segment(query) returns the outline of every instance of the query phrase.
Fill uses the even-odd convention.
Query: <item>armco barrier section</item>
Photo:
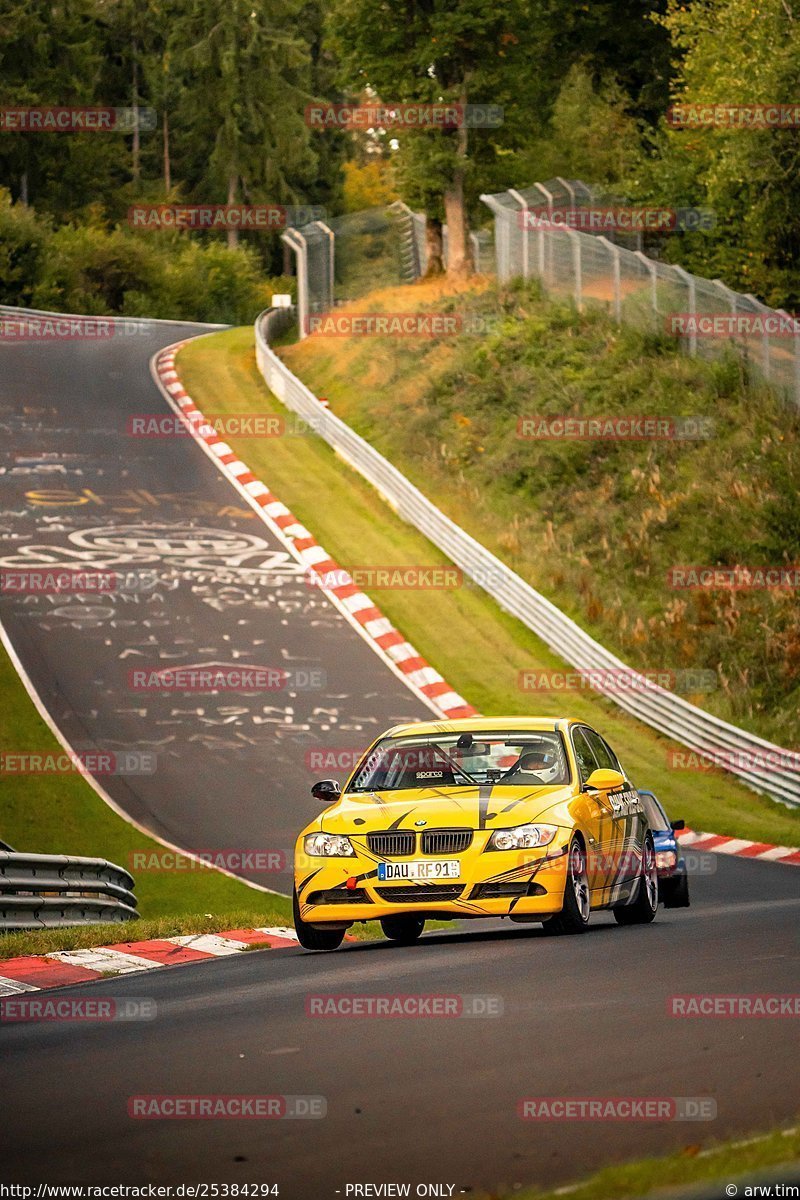
[[[0,856],[0,931],[66,927],[100,922],[125,921],[138,918],[137,901],[133,894],[134,880],[127,871],[104,860],[84,857],[19,853],[1,851]]]
[[[285,406],[305,419],[336,452],[373,485],[397,513],[423,534],[504,609],[532,630],[548,647],[581,673],[599,672],[610,680],[622,672],[633,680],[630,690],[605,689],[599,680],[597,689],[626,711],[667,736],[732,772],[748,785],[791,807],[800,805],[800,774],[797,755],[724,721],[640,676],[586,633],[577,624],[437,508],[385,458],[313,395],[270,348],[269,341],[286,319],[286,310],[266,310],[255,322],[256,359],[267,386]]]

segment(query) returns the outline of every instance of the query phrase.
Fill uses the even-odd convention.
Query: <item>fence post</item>
[[[296,228],[289,228],[281,235],[281,239],[294,251],[296,260],[297,288],[297,302],[299,333],[301,340],[308,335],[308,315],[309,309],[307,241]]]
[[[737,310],[736,299],[736,293],[731,289],[719,278],[715,278],[710,281],[726,296],[730,307],[732,315],[736,315]]]
[[[655,319],[654,322],[657,330],[658,324],[659,311],[658,304],[657,279],[657,269],[654,261],[649,258],[639,249],[633,252],[637,258],[644,264],[650,275],[651,281],[651,305]]]
[[[782,308],[776,312],[789,323],[793,332],[793,387],[795,404],[800,408],[800,320]]]
[[[769,335],[766,326],[762,335],[762,369],[767,380],[769,380],[771,372],[770,349]],[[744,295],[759,309],[762,315],[771,311],[758,300],[754,295],[748,293]]]
[[[470,232],[469,237],[470,244],[472,248],[473,268],[479,275],[481,272],[481,251],[479,237],[476,232]]]
[[[558,183],[560,183],[567,193],[570,199],[570,206],[574,209],[576,205],[576,195],[575,190],[571,183],[562,177],[554,177]]]
[[[575,288],[574,293],[575,304],[579,312],[583,310],[582,293],[582,268],[581,245],[581,236],[574,230],[564,228],[564,232],[569,236],[572,246],[573,267]]]
[[[411,256],[411,269],[414,279],[420,278],[424,273],[427,265],[426,258],[426,217],[424,213],[415,213],[405,202],[398,200],[388,206],[388,210],[406,216],[408,223],[408,230],[409,248]]]
[[[687,285],[688,293],[688,314],[691,316],[696,316],[696,286],[694,277],[679,266],[671,265],[671,270]],[[688,339],[689,351],[690,356],[696,356],[697,352],[697,334],[696,327],[693,327]]]
[[[529,257],[528,226],[526,218],[528,211],[528,206],[524,197],[516,189],[508,189],[508,193],[520,206],[520,213],[517,218],[522,224],[523,277],[526,281],[529,277]]]
[[[480,199],[490,210],[494,216],[495,234],[495,250],[496,272],[498,282],[502,283],[507,281],[510,274],[509,251],[509,233],[508,224],[509,210],[497,202],[491,194],[481,194]]]
[[[546,253],[545,232],[544,228],[540,228],[538,249],[540,278],[544,281],[546,273]],[[542,193],[548,206],[548,216],[550,224],[549,232],[552,234],[552,228],[554,201],[553,195],[541,184],[537,182],[532,186]]]
[[[317,225],[329,237],[329,275],[328,306],[327,311],[332,310],[335,303],[335,286],[334,282],[335,278],[335,235],[333,231],[327,224],[322,221],[318,221]]]
[[[621,283],[620,248],[601,235],[597,239],[598,242],[602,243],[611,254],[613,263],[613,285],[614,307],[614,315],[617,322],[621,322],[622,313],[621,298]]]

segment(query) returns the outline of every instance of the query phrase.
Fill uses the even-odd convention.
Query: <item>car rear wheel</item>
[[[581,933],[588,927],[591,906],[585,849],[578,838],[573,838],[569,848],[564,898],[562,912],[543,923],[545,933],[555,935]]]
[[[316,928],[308,924],[301,918],[296,890],[293,890],[293,920],[299,943],[305,949],[320,951],[328,951],[338,949],[344,937],[345,930],[341,928],[324,929]]]
[[[408,945],[416,941],[421,935],[424,929],[425,923],[424,919],[413,916],[391,916],[380,919],[380,923],[384,934],[387,938],[400,944]]]
[[[651,835],[647,833],[645,840],[640,874],[637,886],[637,894],[633,903],[614,909],[614,916],[618,924],[623,925],[645,924],[653,921],[658,907],[658,880],[655,851]]]

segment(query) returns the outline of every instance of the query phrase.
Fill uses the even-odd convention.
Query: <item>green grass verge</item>
[[[668,764],[668,751],[679,748],[595,694],[539,694],[535,700],[518,689],[519,669],[563,669],[564,664],[518,621],[506,614],[479,589],[462,588],[435,592],[416,590],[375,590],[370,593],[394,623],[461,694],[487,715],[573,715],[597,725],[619,751],[633,780],[658,792],[673,817],[683,817],[691,826],[733,836],[791,845],[800,845],[800,815],[750,791],[723,772],[677,771]],[[312,532],[335,559],[346,565],[443,564],[447,561],[422,535],[398,518],[363,479],[345,466],[319,437],[310,435],[263,439],[228,439],[238,454]],[[285,413],[285,409],[267,390],[254,362],[252,329],[231,330],[188,344],[180,353],[178,367],[184,384],[204,413]]]
[[[118,816],[78,773],[67,775],[7,775],[3,777],[0,810],[0,838],[19,851],[35,853],[61,853],[105,858],[129,870],[134,853],[158,853],[160,845]],[[249,924],[291,924],[291,904],[288,899],[256,890],[239,881],[207,868],[180,872],[134,872],[140,914],[146,919],[184,917],[193,914],[247,912]],[[4,697],[0,715],[0,746],[17,750],[60,752],[61,748],[35,709],[4,649],[0,646],[0,693]],[[69,948],[64,942],[74,936],[91,938],[80,945],[97,945],[99,932],[107,933],[108,925],[47,933],[57,941],[50,949]],[[111,925],[117,939],[140,936],[146,922],[133,922],[122,927]],[[9,940],[20,935],[0,935],[0,951],[5,957]],[[191,918],[203,922],[203,916]]]
[[[291,925],[285,914],[286,903],[278,899],[272,910],[254,912],[252,907],[240,911],[172,916],[126,922],[101,923],[64,929],[29,930],[0,935],[0,961],[23,955],[39,955],[59,951],[70,951],[126,942],[168,938],[174,936],[223,932],[227,930]],[[252,948],[265,948],[267,943],[254,943]]]
[[[800,1163],[800,1130],[792,1129],[774,1132],[742,1142],[723,1143],[701,1150],[696,1144],[668,1157],[650,1159],[606,1168],[574,1186],[551,1190],[525,1189],[508,1193],[508,1200],[555,1200],[566,1195],[571,1200],[627,1200],[652,1194],[661,1195],[665,1190],[680,1189],[684,1186],[699,1190],[705,1185],[737,1183],[740,1197],[746,1195],[745,1180],[753,1175],[762,1181],[770,1179],[770,1169],[775,1169],[777,1175],[780,1168]]]
[[[485,281],[453,295],[428,283],[374,293],[353,307],[363,310],[424,309],[465,313],[500,322],[487,336],[455,337],[313,337],[279,352],[294,371],[457,522],[624,660],[644,670],[707,672],[709,681],[692,692],[685,676],[687,698],[723,718],[787,747],[800,746],[800,608],[796,587],[676,590],[668,580],[673,566],[788,567],[800,561],[800,413],[751,378],[741,360],[706,361],[680,354],[674,340],[617,326],[596,306],[579,315],[569,304],[543,301],[536,286],[489,287]],[[710,437],[638,441],[553,439],[519,435],[519,420],[563,417],[664,417],[711,426]]]

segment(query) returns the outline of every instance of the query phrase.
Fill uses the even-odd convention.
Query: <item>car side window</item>
[[[583,731],[588,742],[601,769],[620,770],[618,762],[608,746],[596,731],[587,728]]]
[[[592,750],[584,735],[585,731],[581,728],[575,728],[572,732],[572,741],[579,769],[581,783],[583,785],[598,765]]]

